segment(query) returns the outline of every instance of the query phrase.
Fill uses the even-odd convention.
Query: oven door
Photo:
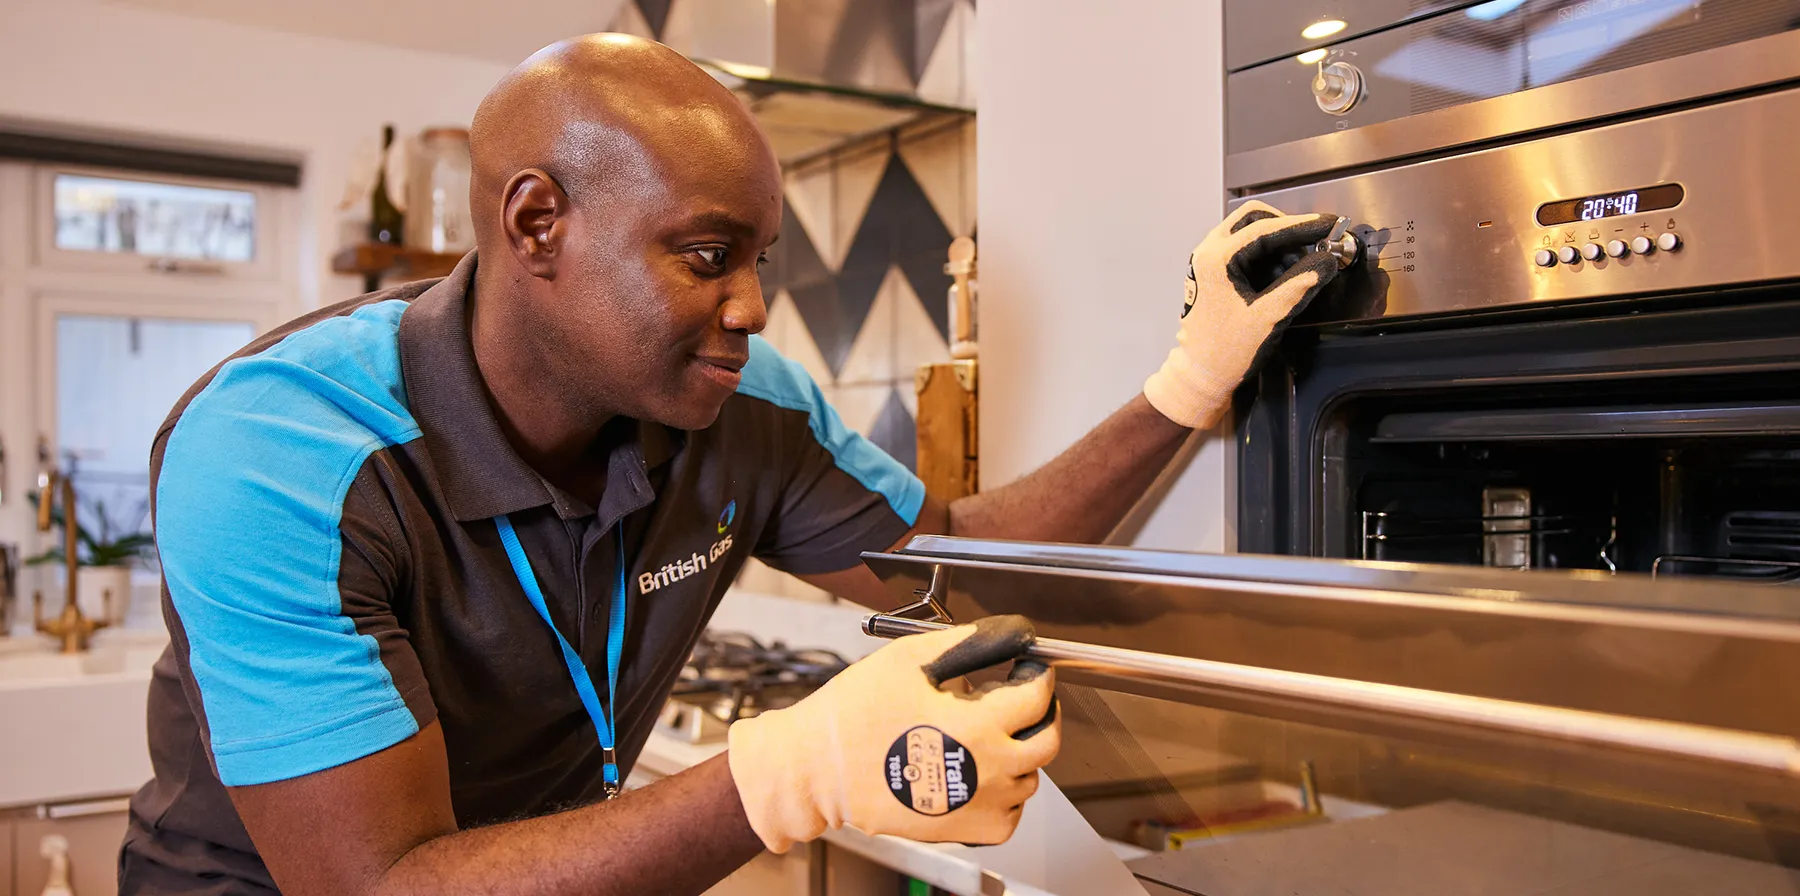
[[[1100,834],[1153,851],[1130,863],[1135,874],[1175,892],[1226,896],[1365,893],[1800,893],[1800,727],[1800,705],[1786,684],[1800,679],[1800,604],[1781,588],[1597,573],[1552,573],[1244,555],[1233,556],[925,537],[894,553],[865,558],[901,603],[930,592],[958,623],[997,613],[1024,613],[1071,663],[1058,668],[1066,741],[1049,774]]]

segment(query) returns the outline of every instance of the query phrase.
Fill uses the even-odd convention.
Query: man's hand
[[[752,828],[773,853],[846,824],[871,834],[890,834],[923,841],[991,844],[1007,840],[1019,821],[1022,805],[1037,789],[1037,770],[1054,758],[1060,745],[1060,721],[1053,703],[1054,674],[1048,667],[1030,661],[1016,664],[1009,679],[967,693],[941,687],[948,680],[1019,657],[1033,640],[1031,625],[1020,616],[996,616],[956,628],[898,639],[840,673],[822,688],[795,705],[735,723],[730,730],[730,768]]]
[[[1311,247],[1328,235],[1336,219],[1328,215],[1286,215],[1261,202],[1249,201],[1220,223],[1192,253],[1186,285],[1186,299],[1177,342],[1161,369],[1147,380],[1143,391],[1153,406],[1172,421],[1190,428],[1209,428],[1229,407],[1232,393],[1286,326],[1338,271],[1334,258]],[[1299,259],[1260,291],[1255,283],[1258,273],[1272,271],[1287,254]]]

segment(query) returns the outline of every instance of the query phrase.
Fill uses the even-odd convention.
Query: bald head
[[[578,434],[617,415],[652,420],[688,430],[708,426],[735,389],[751,335],[762,329],[766,315],[756,266],[781,227],[780,169],[768,142],[736,96],[688,60],[658,43],[626,35],[602,34],[562,41],[535,54],[503,79],[482,102],[471,126],[471,195],[478,254],[474,319],[477,357],[489,386],[504,407],[509,388],[563,420],[560,430]],[[517,429],[536,421],[511,420]]]
[[[479,105],[471,127],[471,202],[480,235],[491,239],[506,185],[520,172],[535,168],[547,173],[578,202],[615,192],[642,196],[651,181],[669,174],[672,168],[727,156],[773,156],[765,138],[739,99],[692,62],[662,44],[625,34],[594,34],[563,41],[540,50],[503,78]]]

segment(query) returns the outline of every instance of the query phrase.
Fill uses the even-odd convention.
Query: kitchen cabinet
[[[106,811],[96,814],[84,814],[58,818],[23,818],[11,822],[10,853],[12,873],[0,879],[10,883],[12,896],[39,896],[47,881],[49,864],[40,853],[41,840],[46,836],[61,835],[68,840],[72,888],[77,896],[117,896],[117,856],[127,826],[127,813],[123,811]],[[0,859],[0,869],[6,866]]]
[[[823,855],[824,844],[796,845],[783,856],[764,852],[706,892],[706,896],[819,896],[814,883],[814,868]]]
[[[897,872],[850,851],[821,842],[796,847],[783,856],[763,853],[707,892],[706,896],[885,896],[905,893],[902,876]]]
[[[825,847],[825,896],[863,896],[870,893],[876,896],[905,893],[902,876],[897,872],[850,851],[829,846]]]

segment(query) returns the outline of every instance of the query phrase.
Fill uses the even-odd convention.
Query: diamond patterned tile
[[[829,386],[835,381],[831,366],[826,362],[791,296],[786,290],[781,290],[769,305],[767,323],[762,335],[782,355],[797,362],[822,386]]]
[[[807,231],[822,260],[834,271],[843,269],[846,255],[874,200],[888,163],[889,149],[881,142],[848,149],[824,161],[784,175],[784,200]]]
[[[910,381],[918,365],[949,360],[948,345],[924,305],[913,291],[907,279],[897,267],[890,267],[877,293],[877,297],[846,359],[836,374],[840,383],[863,383],[893,381]]]
[[[975,227],[977,184],[976,148],[977,134],[975,121],[970,120],[951,128],[939,123],[914,135],[903,136],[898,149],[900,156],[953,236],[970,235]]]
[[[633,4],[638,8],[649,27],[654,38],[661,39],[666,24],[669,16],[673,0],[634,0]]]
[[[848,267],[837,276],[837,325],[844,328],[841,335],[853,344],[855,339],[861,336],[870,315],[876,304],[891,267],[885,259],[878,259],[871,264]],[[840,369],[850,353],[847,349],[846,358],[839,361]]]
[[[956,0],[916,0],[916,30],[912,73],[915,83],[920,81],[945,29]]]
[[[930,313],[934,305],[941,309],[943,318],[948,316],[948,296],[940,292],[935,296],[920,296],[913,291],[910,279],[898,277],[893,279],[893,339],[897,367],[895,379],[909,379],[919,365],[950,361],[949,346],[942,323]]]
[[[908,412],[898,392],[890,388],[886,401],[868,435],[870,440],[909,469],[916,471],[917,461],[916,422]]]
[[[843,366],[850,353],[857,330],[855,326],[844,320],[839,301],[839,286],[835,278],[815,284],[789,287],[787,291],[813,337],[820,353],[835,376]]]
[[[849,354],[839,370],[839,382],[849,384],[887,383],[911,372],[903,369],[896,353],[896,324],[899,292],[904,289],[905,277],[895,268],[889,267],[885,273],[876,292],[876,296],[857,334]]]
[[[628,34],[654,40],[656,35],[635,2],[626,2],[620,6],[619,10],[608,26],[609,31]]]
[[[847,428],[868,436],[880,418],[893,387],[890,383],[860,385],[841,385],[826,391],[827,398]]]
[[[965,108],[976,108],[978,103],[975,54],[978,39],[975,35],[976,19],[974,4],[968,0],[955,0],[939,40],[929,51],[930,55],[917,81],[917,92],[922,99]]]
[[[804,229],[791,213],[784,213],[778,239],[767,251],[768,263],[763,266],[759,274],[766,302],[772,306],[775,294],[784,287],[822,283],[832,279],[833,274],[823,263]]]
[[[872,304],[888,264],[898,264],[918,296],[944,295],[951,279],[942,270],[951,235],[921,187],[903,162],[890,158],[869,210],[845,259],[840,280],[842,306],[861,323],[855,309]],[[941,334],[948,334],[948,310],[938,302],[928,308]]]
[[[923,302],[923,306],[942,339],[949,340],[949,310],[947,300],[948,291],[954,280],[943,271],[948,246],[947,242],[935,251],[916,253],[898,258],[897,264],[906,277],[915,294],[921,297],[932,296],[935,300]]]

